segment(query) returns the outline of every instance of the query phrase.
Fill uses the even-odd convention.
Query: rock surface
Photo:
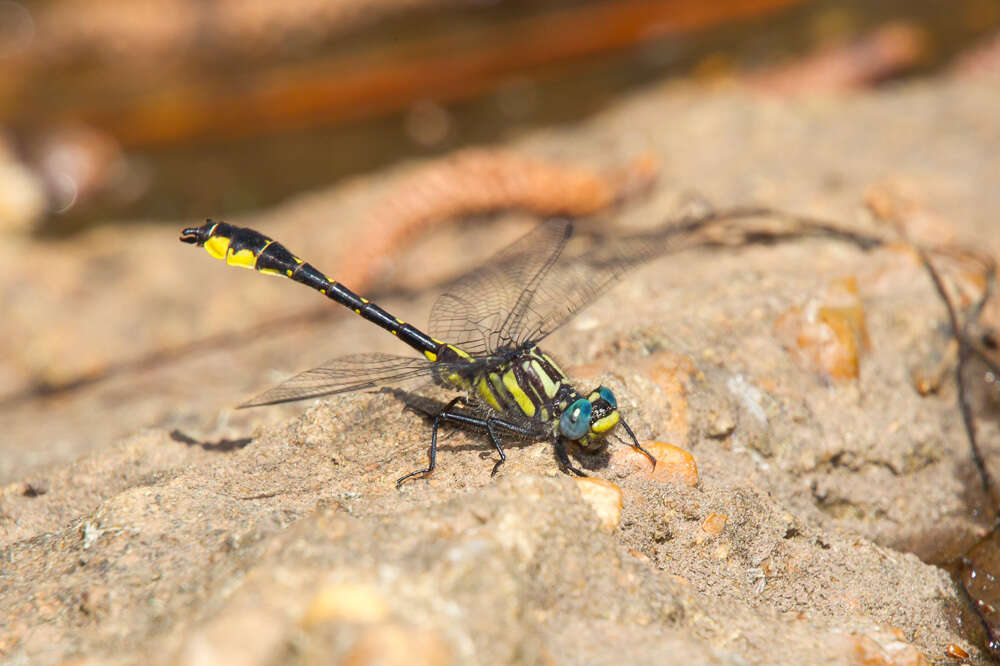
[[[501,472],[491,480],[492,453],[478,433],[454,432],[444,438],[434,475],[396,491],[393,480],[425,463],[429,426],[388,393],[342,395],[310,404],[234,412],[230,406],[249,393],[346,350],[401,351],[348,313],[301,317],[318,303],[308,290],[224,267],[174,240],[181,223],[99,230],[64,245],[0,244],[0,280],[9,309],[0,375],[12,390],[38,375],[74,377],[167,344],[277,322],[155,363],[130,367],[76,391],[6,402],[0,460],[0,655],[10,664],[540,663],[875,664],[947,663],[957,647],[983,662],[981,627],[955,582],[939,567],[967,550],[991,525],[949,383],[924,396],[912,385],[911,370],[942,348],[945,313],[913,254],[893,248],[865,252],[824,239],[733,251],[693,250],[642,267],[545,343],[586,389],[601,382],[615,391],[624,415],[640,437],[668,443],[693,455],[696,483],[650,475],[620,448],[576,459],[583,469],[621,488],[621,514],[601,520],[544,443],[511,446]],[[866,189],[886,182],[905,183],[968,244],[996,254],[1000,161],[1000,85],[971,78],[912,85],[846,98],[790,102],[680,86],[649,91],[576,128],[528,136],[513,147],[552,158],[600,164],[653,149],[664,163],[661,184],[648,198],[628,203],[601,224],[636,228],[669,220],[683,191],[696,189],[717,206],[758,202],[855,224],[872,224],[859,213]],[[232,222],[265,229],[332,274],[365,212],[409,166]],[[415,296],[379,300],[391,311],[422,325],[434,294],[426,287],[477,263],[535,222],[514,214],[486,224],[434,231],[398,258],[395,273],[420,287]],[[845,279],[854,284],[868,340],[854,349],[857,371],[835,378],[791,351],[776,322],[793,308],[802,315]],[[1000,440],[994,420],[980,421],[984,451],[996,477]]]

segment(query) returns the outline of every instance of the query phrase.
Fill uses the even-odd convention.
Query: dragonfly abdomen
[[[441,343],[413,326],[392,315],[374,303],[358,295],[340,283],[329,278],[313,266],[296,256],[280,243],[252,229],[239,227],[225,223],[209,220],[202,227],[183,229],[181,237],[182,242],[203,246],[209,254],[231,265],[247,268],[266,274],[283,276],[310,287],[395,335],[402,341],[421,352],[431,361],[436,360]]]

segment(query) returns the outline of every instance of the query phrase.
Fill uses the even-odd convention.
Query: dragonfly
[[[239,406],[246,407],[269,405],[356,391],[404,385],[416,380],[428,381],[460,394],[431,416],[432,427],[427,466],[400,477],[397,486],[435,470],[439,428],[446,423],[485,431],[498,456],[490,474],[494,476],[507,458],[500,434],[551,442],[563,471],[580,476],[587,475],[572,464],[567,452],[569,442],[590,453],[602,450],[611,436],[646,456],[655,469],[656,460],[641,444],[621,414],[613,390],[601,385],[588,392],[579,392],[557,363],[538,344],[598,297],[625,272],[648,257],[648,249],[613,243],[582,255],[566,252],[575,229],[571,221],[560,219],[546,221],[504,249],[438,297],[431,310],[427,334],[327,276],[276,241],[255,230],[208,219],[203,226],[183,229],[180,241],[204,248],[210,255],[231,265],[288,278],[314,289],[395,336],[419,354],[407,356],[378,353],[361,353],[340,357],[299,374]]]

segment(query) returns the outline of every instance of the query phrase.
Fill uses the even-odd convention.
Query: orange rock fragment
[[[951,245],[957,242],[957,232],[952,224],[920,202],[920,189],[917,185],[898,179],[891,179],[869,187],[864,196],[866,206],[875,218],[891,225],[906,239],[919,245],[932,246],[942,246]]]
[[[909,644],[891,632],[877,632],[862,635],[851,634],[850,639],[850,663],[867,666],[931,666],[931,662],[915,647]]]
[[[582,497],[594,510],[603,528],[610,532],[614,530],[620,523],[622,504],[622,493],[620,488],[615,484],[599,478],[585,477],[575,479]]]
[[[712,512],[702,523],[701,528],[706,534],[713,537],[721,534],[728,520],[726,515]]]
[[[629,554],[634,558],[648,564],[653,563],[650,557],[638,550],[634,548],[628,548]]]
[[[911,371],[911,379],[916,390],[922,395],[926,395],[937,392],[944,382],[946,378],[953,370],[958,358],[958,342],[952,338],[940,353],[926,358]]]
[[[338,663],[344,666],[368,666],[374,664],[380,664],[386,666],[444,666],[455,663],[453,654],[445,640],[438,632],[424,628],[419,629],[387,623],[373,626],[363,631],[354,644]]]
[[[969,658],[969,653],[956,644],[951,643],[946,646],[945,653],[947,656],[963,660]]]
[[[699,480],[696,462],[691,454],[685,450],[668,443],[649,440],[644,440],[639,443],[658,461],[654,470],[647,457],[631,447],[617,447],[611,457],[611,465],[623,465],[636,469],[647,478],[663,483],[680,483],[694,487]]]
[[[389,613],[388,604],[377,590],[368,585],[357,583],[337,583],[324,586],[315,594],[301,621],[302,625],[307,628],[329,621],[374,622],[386,619]]]
[[[791,307],[775,321],[774,330],[783,343],[800,357],[828,376],[837,380],[856,379],[859,374],[861,357],[864,350],[870,348],[864,309],[859,299],[856,280],[853,276],[832,282],[822,295],[802,307]]]

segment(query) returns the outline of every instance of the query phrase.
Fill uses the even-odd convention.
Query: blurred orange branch
[[[0,82],[0,122],[50,123],[71,120],[87,122],[115,136],[128,147],[175,142],[198,136],[240,136],[338,122],[397,111],[420,99],[455,100],[477,96],[514,74],[542,66],[618,50],[664,36],[681,34],[763,14],[803,0],[729,0],[709,3],[692,0],[631,0],[620,2],[598,2],[514,16],[506,20],[425,34],[418,32],[408,39],[395,39],[380,48],[318,57],[234,76],[231,61],[226,72],[193,63],[171,78],[150,75],[137,84],[139,92],[130,95],[117,88],[114,70],[84,86],[91,87],[85,101],[63,99],[51,108],[21,109],[15,117],[17,86]],[[184,56],[175,53],[174,64]]]

